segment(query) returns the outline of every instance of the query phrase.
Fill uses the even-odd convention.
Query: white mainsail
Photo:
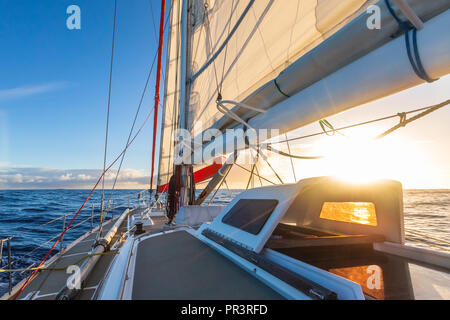
[[[180,67],[180,52],[181,30],[181,12],[182,0],[171,0],[168,36],[167,55],[165,84],[164,87],[163,108],[161,130],[160,148],[157,185],[159,186],[167,184],[172,174],[173,158],[173,136],[174,130],[177,126],[178,118],[178,108],[180,89],[179,73]]]
[[[241,101],[252,92],[268,81],[274,78],[285,68],[306,52],[316,46],[355,17],[365,10],[370,1],[358,0],[340,0],[276,1],[272,0],[250,1],[226,0],[228,1],[214,1],[205,8],[203,1],[193,1],[195,27],[192,34],[191,57],[192,68],[190,77],[191,81],[188,117],[188,128],[194,135],[212,126],[223,115],[217,110],[216,101],[219,90],[224,100]],[[238,26],[232,34],[235,25]]]
[[[186,127],[195,137],[208,128],[226,129],[240,124],[217,109],[217,99],[244,102],[252,106],[270,110],[265,115],[243,108],[233,108],[234,112],[256,128],[278,128],[284,133],[331,115],[422,83],[413,71],[406,56],[403,37],[392,41],[392,36],[400,27],[386,7],[385,1],[316,1],[250,1],[227,0],[210,2],[190,1],[190,15],[189,50],[187,73],[187,106],[183,107]],[[398,70],[390,83],[385,83],[383,88],[366,82],[358,91],[358,83],[347,81],[366,64],[381,63],[387,56],[391,57]],[[419,41],[425,57],[434,63],[430,68],[433,76],[439,77],[448,73],[447,45],[439,43],[435,35]],[[420,19],[425,22],[449,9],[450,3],[445,0],[428,1],[418,0],[392,0],[410,6]],[[371,30],[365,25],[368,17],[365,13],[375,3],[381,10],[382,30]],[[162,154],[168,164],[173,163],[173,146],[162,143]],[[163,130],[164,139],[174,130],[169,119],[165,119]],[[375,67],[374,74],[379,79],[385,79],[386,75]],[[444,17],[440,23],[433,23],[433,31],[446,25]],[[396,8],[397,13],[404,22],[409,18]],[[329,91],[331,83],[335,84],[336,97]],[[171,174],[170,165],[165,168],[169,174],[160,184],[165,182]],[[356,96],[350,93],[362,91],[367,93]],[[377,59],[378,52],[383,52],[384,58]],[[433,45],[428,49],[423,49],[428,44]],[[418,39],[425,37],[418,32]],[[345,72],[341,68],[351,66]],[[215,144],[223,144],[217,138]],[[339,82],[346,86],[340,89]],[[177,71],[168,69],[168,73]],[[327,92],[328,96],[319,93]],[[166,167],[161,163],[160,168]]]
[[[195,135],[212,126],[223,115],[217,110],[216,101],[219,91],[224,99],[240,101],[269,80],[274,78],[285,68],[305,53],[322,42],[364,11],[374,1],[356,0],[329,0],[285,1],[264,0],[258,1],[227,0],[205,1],[195,0],[190,2],[190,23],[188,80],[188,103],[186,114],[187,129]],[[173,133],[176,126],[179,96],[181,0],[173,0],[169,33],[169,44],[162,130],[158,185],[165,185],[172,174],[173,158]]]

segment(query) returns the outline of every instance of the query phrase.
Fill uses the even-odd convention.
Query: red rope
[[[13,299],[14,301],[20,295],[28,284],[38,271],[39,269],[44,263],[50,254],[59,242],[83,208],[104,176],[110,169],[119,159],[133,142],[139,134],[147,122],[151,115],[154,109],[152,109],[147,116],[145,120],[133,138],[126,146],[124,149],[111,164],[107,167],[99,178],[80,208],[79,209],[61,234],[50,249],[42,260],[37,267],[15,295]]]
[[[161,0],[161,9],[160,26],[159,35],[158,54],[157,75],[155,89],[155,101],[154,110],[155,110],[153,127],[152,156],[151,170],[150,185],[150,193],[153,187],[154,167],[155,160],[156,140],[157,133],[158,115],[158,107],[160,99],[160,85],[161,79],[162,57],[164,30],[165,4],[166,0]]]

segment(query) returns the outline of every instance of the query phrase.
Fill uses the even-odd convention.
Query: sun
[[[354,130],[349,130],[341,134],[337,133],[332,136],[325,137],[315,144],[317,152],[325,156],[321,164],[326,170],[328,175],[335,176],[343,180],[358,183],[371,182],[382,179],[398,179],[402,177],[399,173],[404,172],[410,167],[412,171],[415,161],[421,156],[418,152],[417,148],[412,147],[408,141],[403,141],[400,137],[390,136],[377,140],[375,138],[379,132],[375,130],[367,128],[357,128]]]

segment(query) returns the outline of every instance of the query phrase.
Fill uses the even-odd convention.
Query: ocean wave
[[[29,213],[36,212],[45,212],[48,210],[45,208],[41,208],[37,207],[39,208],[25,208],[21,209],[21,211],[26,212],[31,212]]]
[[[62,209],[58,208],[53,207],[55,206],[44,205],[46,206],[30,207],[26,208],[22,208],[21,211],[31,213],[35,213],[48,212],[60,210]]]
[[[436,214],[417,213],[416,213],[415,214],[406,216],[405,217],[406,221],[408,219],[425,218],[436,219],[440,219],[444,218],[444,216]]]

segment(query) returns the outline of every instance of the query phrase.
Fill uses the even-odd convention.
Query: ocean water
[[[33,264],[38,264],[53,244],[57,235],[62,231],[64,220],[62,216],[66,215],[66,225],[81,205],[89,193],[89,190],[0,190],[0,240],[11,236],[12,268],[17,269],[25,268]],[[450,251],[449,239],[450,227],[450,190],[406,190],[404,194],[405,226],[407,237],[407,244],[418,247],[436,249],[442,248]],[[99,223],[99,204],[101,197],[101,191],[95,191],[91,199],[73,222],[72,226],[77,226],[67,232],[64,237],[64,247],[91,229],[92,206],[94,203],[93,222],[94,227]],[[128,201],[137,202],[137,190],[115,190],[113,196],[115,209],[109,213],[109,217],[120,214],[128,206]],[[227,204],[240,190],[220,190],[214,199],[213,204]],[[8,273],[0,273],[0,296],[8,290]],[[0,269],[7,269],[7,247],[4,241],[3,246],[3,256],[0,262]],[[12,277],[14,285],[30,273],[14,272]],[[58,243],[52,254],[59,252],[60,247]],[[110,191],[105,191],[105,198],[110,199]],[[205,205],[211,200],[207,198]],[[443,244],[440,239],[448,242]]]

